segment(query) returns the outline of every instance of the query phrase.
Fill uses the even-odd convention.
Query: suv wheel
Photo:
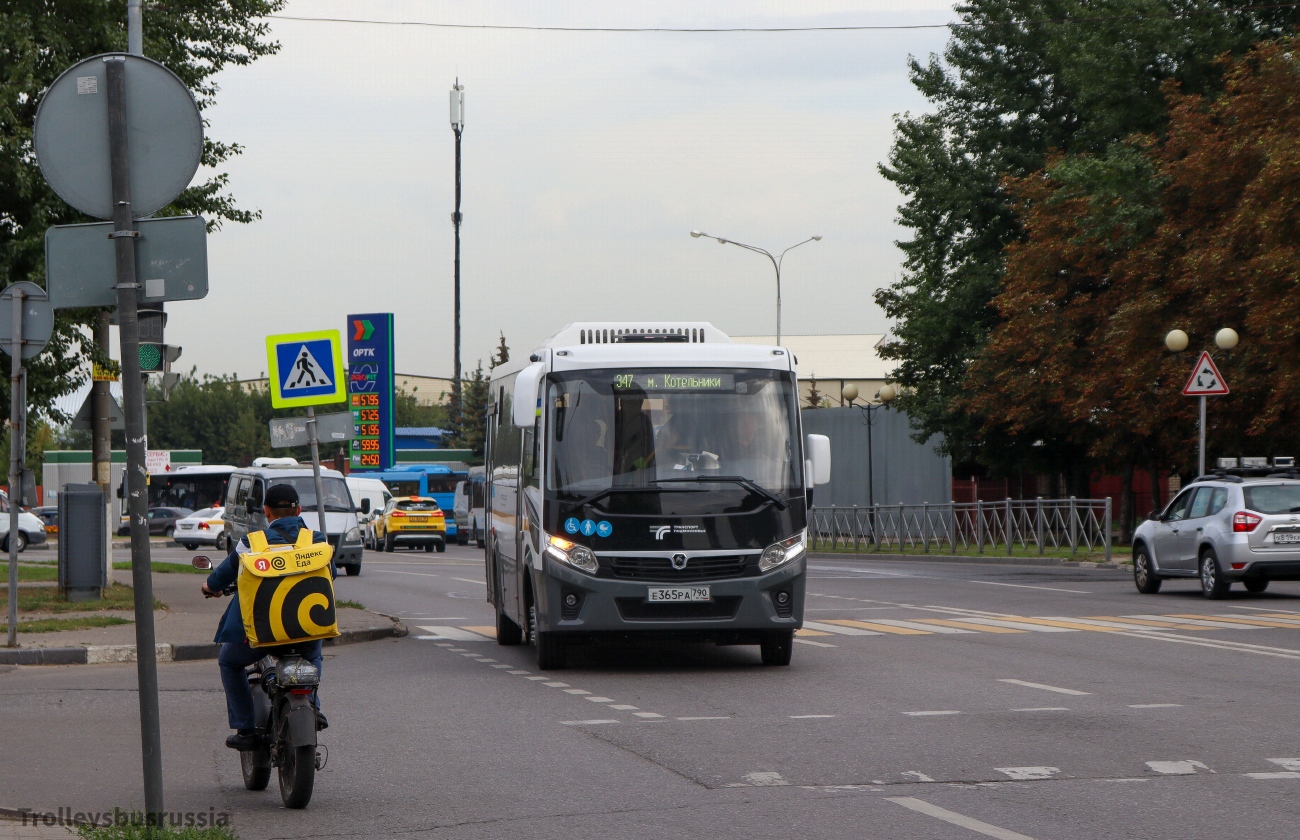
[[[1160,590],[1162,579],[1154,573],[1148,549],[1143,545],[1139,545],[1133,552],[1133,568],[1135,585],[1138,591],[1143,594],[1155,594]]]
[[[1218,600],[1225,598],[1230,591],[1231,583],[1224,578],[1218,565],[1216,556],[1212,550],[1207,550],[1201,555],[1200,566],[1200,576],[1203,593],[1207,599]]]

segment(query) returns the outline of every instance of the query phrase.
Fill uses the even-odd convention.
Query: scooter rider
[[[246,667],[269,655],[296,653],[320,669],[322,665],[322,643],[318,640],[283,646],[254,648],[248,643],[237,592],[232,598],[222,618],[214,641],[222,644],[218,660],[227,703],[229,727],[237,731],[226,739],[226,746],[239,750],[255,749],[258,745],[253,697],[245,672]],[[293,543],[301,529],[305,528],[297,491],[289,484],[275,484],[266,491],[264,511],[268,526],[264,531],[268,543]],[[240,565],[239,556],[251,550],[246,536],[241,539],[227,557],[209,576],[201,588],[204,595],[210,597],[219,596],[236,581]],[[319,712],[319,700],[314,695],[313,702],[317,707],[318,730],[328,726],[325,716]],[[313,531],[313,543],[327,542],[324,534]]]

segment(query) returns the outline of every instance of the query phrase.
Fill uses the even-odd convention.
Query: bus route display
[[[393,313],[348,315],[348,396],[354,424],[354,437],[351,442],[350,467],[352,471],[375,471],[391,467],[395,459],[393,403],[394,386]]]
[[[698,372],[687,371],[651,372],[636,371],[638,372],[614,373],[611,385],[614,391],[636,390],[643,391],[736,391],[735,375],[704,371]]]

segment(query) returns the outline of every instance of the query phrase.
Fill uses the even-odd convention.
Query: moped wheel
[[[240,751],[241,768],[243,779],[246,789],[254,791],[265,790],[269,783],[271,771],[269,750],[264,747],[256,750]]]
[[[312,796],[314,784],[316,747],[311,745],[294,748],[288,742],[288,728],[286,722],[282,724],[280,736],[281,750],[281,761],[278,770],[280,790],[283,804],[287,808],[299,809],[306,807]]]

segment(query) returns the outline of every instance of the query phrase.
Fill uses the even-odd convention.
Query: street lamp
[[[1204,475],[1206,467],[1206,395],[1202,394],[1199,397],[1199,418],[1198,427],[1199,449],[1198,461],[1199,475]],[[1240,337],[1234,329],[1225,327],[1216,332],[1214,340],[1217,347],[1226,352],[1234,349],[1239,345]],[[1179,328],[1166,333],[1165,342],[1166,347],[1176,353],[1186,350],[1190,342],[1188,334]]]
[[[807,243],[822,240],[822,235],[814,235],[783,250],[780,254],[775,256],[770,252],[761,248],[721,237],[711,235],[698,230],[694,230],[689,233],[694,238],[704,237],[716,240],[720,244],[731,244],[767,256],[775,268],[777,289],[776,308],[776,342],[779,346],[781,339],[781,280],[780,275],[783,258],[788,251]]]
[[[859,396],[859,389],[854,383],[848,383],[842,389],[841,394],[851,407],[857,408],[863,412],[863,421],[867,428],[868,443],[869,513],[873,545],[878,544],[875,523],[873,444],[871,430],[874,424],[874,412],[885,407],[897,397],[897,390],[894,385],[886,383],[876,392],[877,403],[865,402],[860,405],[854,405]]]
[[[461,140],[464,123],[464,89],[457,78],[450,92],[450,122],[455,138],[455,197],[454,211],[451,217],[455,232],[454,279],[454,346],[452,399],[455,421],[459,427],[461,408],[461,303],[460,262],[461,240],[460,232],[462,219],[461,206]]]

